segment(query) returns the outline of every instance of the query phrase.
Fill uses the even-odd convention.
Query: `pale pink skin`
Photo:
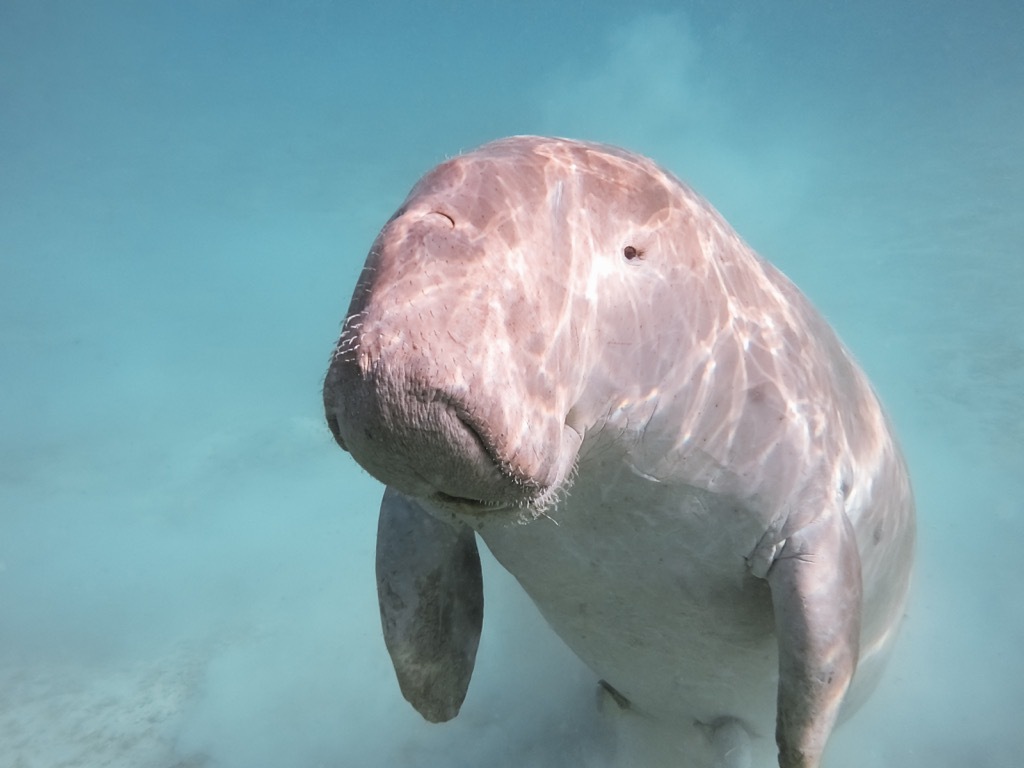
[[[326,416],[339,442],[409,510],[445,521],[436,535],[423,534],[420,574],[450,569],[435,544],[469,525],[522,584],[553,628],[579,656],[639,711],[687,730],[728,719],[742,724],[756,752],[777,737],[782,768],[817,766],[842,703],[862,699],[877,681],[903,612],[913,557],[914,507],[906,468],[876,394],[828,325],[785,277],[751,250],[707,202],[649,160],[616,148],[557,139],[514,136],[438,165],[418,183],[372,247],[325,383]],[[377,561],[382,587],[412,578],[385,553]],[[381,537],[395,536],[408,517],[390,517],[388,496],[382,509]],[[457,654],[463,695],[476,645]],[[388,636],[400,680],[422,650],[401,656]],[[430,719],[446,719],[459,709],[436,711],[406,694]]]

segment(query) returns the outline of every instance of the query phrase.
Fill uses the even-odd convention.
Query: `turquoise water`
[[[900,432],[917,487],[920,533],[915,589],[897,653],[875,698],[832,738],[828,767],[1017,767],[1024,747],[1019,719],[1024,703],[1024,605],[1019,541],[1024,540],[1024,12],[1018,3],[637,3],[379,3],[247,3],[226,1],[166,3],[5,2],[0,8],[0,765],[24,768],[87,767],[606,766],[612,758],[593,707],[594,680],[543,624],[510,577],[486,561],[487,616],[473,685],[460,718],[447,726],[428,726],[401,700],[380,635],[372,572],[378,486],[335,447],[322,423],[319,386],[357,274],[373,236],[421,173],[445,157],[508,133],[542,133],[613,142],[650,155],[703,192],[756,249],[782,267],[827,315],[872,377]]]

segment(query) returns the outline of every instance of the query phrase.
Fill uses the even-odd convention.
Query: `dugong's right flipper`
[[[481,567],[474,532],[467,526],[440,521],[423,509],[416,501],[388,487],[381,503],[377,540],[376,567],[379,603],[384,637],[403,695],[428,722],[444,722],[455,717],[463,703],[473,670],[482,623],[483,599]]]

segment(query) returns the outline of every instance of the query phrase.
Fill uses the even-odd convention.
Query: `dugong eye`
[[[632,260],[642,258],[644,254],[643,251],[631,245],[624,246],[623,253],[624,257],[628,260]]]

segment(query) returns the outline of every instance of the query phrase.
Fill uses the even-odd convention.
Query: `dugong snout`
[[[567,323],[555,340],[540,319],[562,312],[571,295],[562,279],[539,280],[524,270],[519,248],[529,240],[512,226],[505,209],[494,206],[493,194],[472,194],[465,164],[454,160],[423,180],[385,226],[372,246],[324,384],[326,419],[337,442],[374,477],[410,496],[447,504],[483,503],[488,508],[537,509],[563,489],[575,463],[582,436],[568,424],[573,395],[560,366],[571,364],[558,346],[573,335]],[[526,365],[510,365],[516,357],[527,357]]]
[[[338,360],[330,369],[324,390],[326,420],[337,442],[377,479],[408,494],[471,503],[523,503],[537,491],[504,470],[483,433],[484,429],[452,394],[407,371],[378,364],[379,374],[363,372],[354,361]]]

